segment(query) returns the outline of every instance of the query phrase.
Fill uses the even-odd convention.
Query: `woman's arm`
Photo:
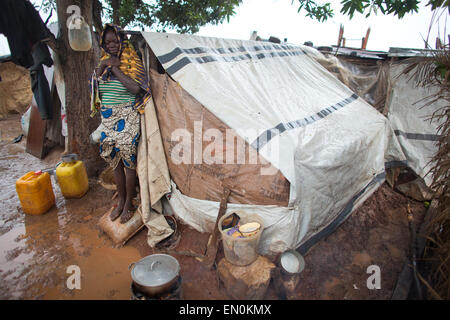
[[[105,60],[102,60],[99,66],[95,68],[95,72],[97,76],[100,76],[103,72],[106,67],[106,65]]]
[[[123,73],[120,69],[120,61],[117,57],[113,56],[109,58],[101,61],[100,66],[95,69],[97,75],[100,75],[104,70],[107,66],[111,66],[113,74],[117,77],[120,82],[132,93],[136,95],[136,94],[140,92],[141,89],[138,83]]]
[[[140,91],[140,87],[138,83],[123,73],[120,69],[120,60],[117,56],[113,56],[106,60],[105,60],[107,64],[111,66],[113,74],[117,77],[120,82],[132,93],[136,95]]]
[[[118,79],[130,92],[134,94],[138,94],[141,89],[138,83],[131,78],[126,75],[120,70],[119,66],[113,65],[112,67],[112,71],[113,73]]]

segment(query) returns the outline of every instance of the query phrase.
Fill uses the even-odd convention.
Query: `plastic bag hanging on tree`
[[[92,40],[90,27],[85,21],[83,17],[79,15],[73,15],[69,23],[68,22],[69,29],[68,33],[69,43],[71,48],[76,51],[87,51],[91,49],[92,45]]]

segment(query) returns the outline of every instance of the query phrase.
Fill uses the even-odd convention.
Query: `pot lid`
[[[179,273],[180,267],[178,261],[173,257],[169,255],[165,254],[154,254],[143,258],[139,262],[135,263],[133,268],[131,272],[132,279],[139,284],[145,286],[158,286],[163,285],[169,282],[175,278]]]

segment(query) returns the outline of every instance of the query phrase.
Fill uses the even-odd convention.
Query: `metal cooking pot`
[[[149,296],[156,296],[168,292],[177,283],[179,276],[180,266],[177,260],[172,256],[165,254],[154,254],[145,257],[137,262],[130,264],[129,269],[131,268],[131,276],[136,289]]]

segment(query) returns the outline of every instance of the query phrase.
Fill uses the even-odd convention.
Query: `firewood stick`
[[[224,192],[221,199],[220,206],[214,229],[209,239],[204,263],[210,268],[214,265],[217,253],[219,241],[219,221],[225,213],[227,208],[227,204],[229,196],[230,196],[231,190],[227,188],[224,188]]]

